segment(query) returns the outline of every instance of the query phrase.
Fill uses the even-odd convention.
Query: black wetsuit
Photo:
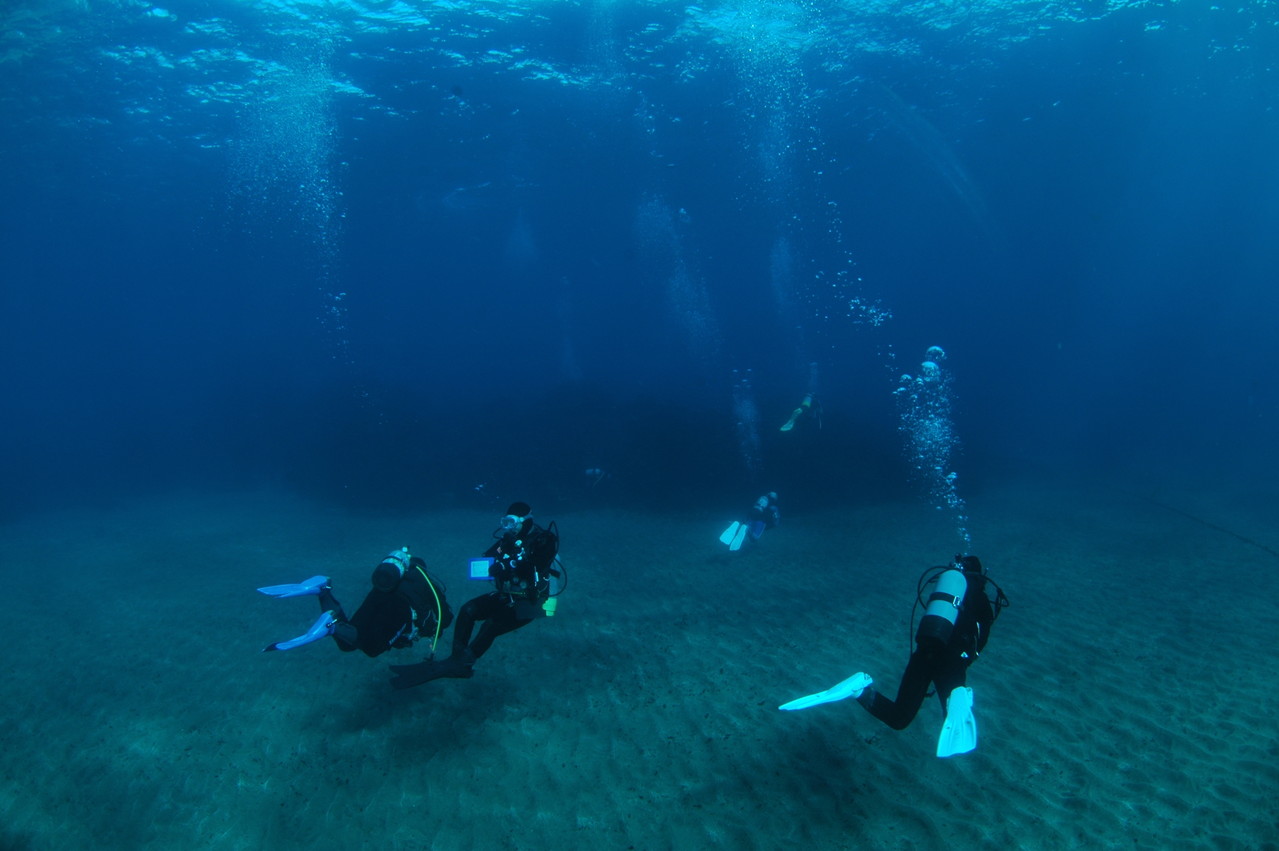
[[[870,686],[856,699],[874,716],[896,730],[903,730],[914,720],[927,694],[930,684],[935,684],[944,711],[950,692],[965,684],[967,669],[985,647],[996,612],[986,594],[986,578],[980,574],[965,571],[966,591],[949,641],[944,644],[927,640],[917,644],[900,682],[896,700],[890,700]]]
[[[495,582],[495,590],[468,601],[459,611],[453,637],[453,656],[460,658],[465,650],[474,658],[482,657],[497,637],[526,625],[543,614],[542,606],[549,594],[549,578],[558,548],[558,540],[556,535],[526,519],[518,531],[505,534],[483,554],[494,559],[490,572]],[[471,638],[476,620],[485,623],[472,643]]]
[[[752,509],[752,518],[753,522],[763,524],[759,529],[760,532],[776,527],[780,521],[780,510],[775,500],[770,500],[767,506],[763,508],[757,506]]]
[[[453,613],[445,598],[445,586],[427,571],[423,560],[414,556],[407,571],[391,591],[371,590],[353,616],[348,619],[330,588],[322,588],[319,599],[321,611],[334,611],[337,621],[333,636],[338,647],[345,653],[359,649],[372,658],[392,648],[406,648],[419,638],[433,639],[437,632],[437,615],[442,614],[441,632],[452,623]]]

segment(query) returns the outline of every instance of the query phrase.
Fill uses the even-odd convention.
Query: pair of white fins
[[[972,710],[973,702],[973,690],[969,687],[959,687],[952,691],[947,702],[946,716],[937,745],[937,757],[947,757],[972,751],[977,747],[977,724]],[[860,672],[826,690],[791,701],[780,706],[780,710],[798,710],[825,703],[858,697],[873,681],[869,675]]]
[[[748,525],[735,520],[730,526],[726,528],[719,538],[722,543],[728,546],[730,551],[737,551],[741,549],[749,529]]]

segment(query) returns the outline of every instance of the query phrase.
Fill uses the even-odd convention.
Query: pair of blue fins
[[[973,690],[969,687],[959,687],[952,690],[946,705],[946,717],[938,740],[936,756],[947,757],[972,751],[977,747],[977,727],[973,711]],[[850,697],[856,698],[874,682],[869,675],[860,672],[826,690],[793,700],[780,706],[780,710],[790,711],[804,709],[821,704],[843,700]]]
[[[290,640],[274,643],[264,648],[262,652],[287,650],[308,644],[332,635],[337,622],[336,612],[332,611],[325,611],[304,634]],[[260,593],[277,598],[287,598],[305,596],[318,596],[330,580],[327,576],[318,575],[298,583],[262,587],[257,589]]]

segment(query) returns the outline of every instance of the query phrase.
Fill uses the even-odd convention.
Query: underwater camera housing
[[[469,560],[469,578],[473,580],[479,580],[484,581],[492,579],[490,571],[495,559],[491,557],[476,557]]]

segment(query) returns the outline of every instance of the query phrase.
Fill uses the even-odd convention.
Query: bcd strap
[[[957,609],[959,609],[962,602],[962,598],[950,594],[946,594],[934,591],[928,599],[927,603],[930,604],[935,601],[943,601],[948,603]]]

